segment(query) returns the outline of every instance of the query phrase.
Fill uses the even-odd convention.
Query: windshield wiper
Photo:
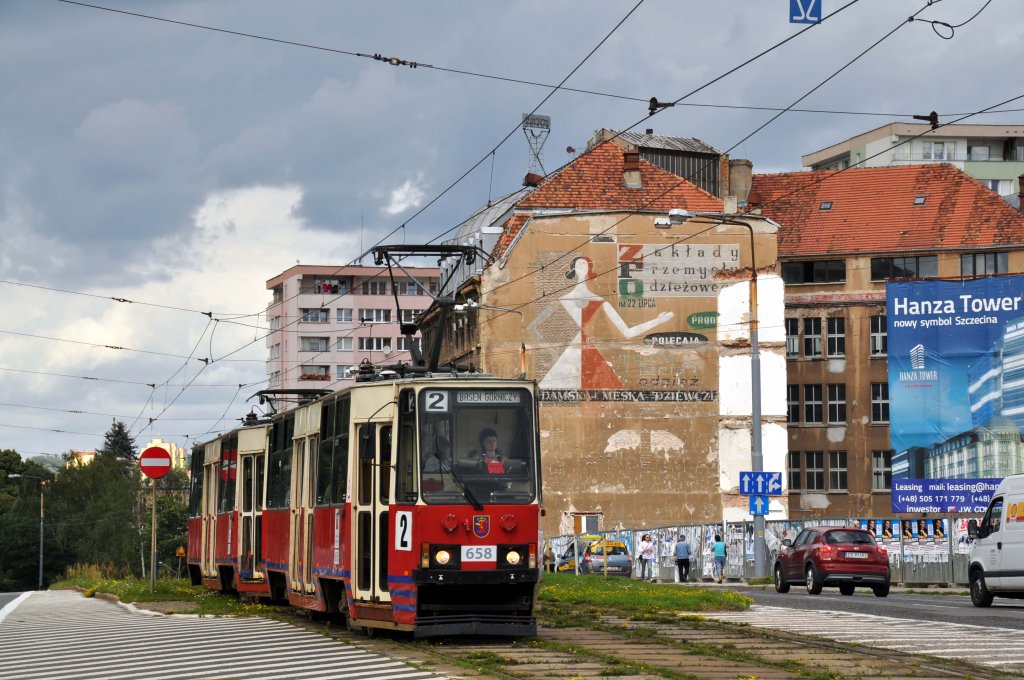
[[[451,463],[439,450],[436,450],[434,455],[438,460],[442,470],[446,468],[450,475],[457,485],[462,491],[464,496],[477,511],[483,511],[484,507],[469,488]]]

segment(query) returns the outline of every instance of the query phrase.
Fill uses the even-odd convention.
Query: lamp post
[[[741,226],[748,230],[750,238],[750,248],[751,266],[749,307],[750,325],[751,363],[751,468],[755,474],[763,472],[762,432],[761,419],[761,375],[758,338],[757,303],[757,271],[755,257],[754,226],[737,218],[742,216],[716,213],[703,213],[677,209],[669,210],[669,223],[680,224],[692,218],[704,218],[721,224]],[[765,522],[764,515],[754,515],[754,577],[764,577],[767,573],[766,563],[767,549],[765,539]]]
[[[44,549],[44,524],[45,520],[44,491],[45,485],[48,480],[34,475],[24,475],[16,473],[8,474],[8,478],[31,478],[39,480],[40,484],[39,547],[38,584],[38,590],[43,590]]]

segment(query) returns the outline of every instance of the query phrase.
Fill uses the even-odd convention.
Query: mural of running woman
[[[595,278],[592,261],[586,257],[575,257],[565,275],[567,279],[576,280],[577,284],[567,293],[558,299],[560,304],[581,330],[554,363],[540,383],[541,389],[620,389],[623,384],[593,342],[595,320],[601,312],[626,339],[633,339],[673,319],[673,312],[662,312],[654,319],[631,327],[626,324],[613,305],[604,298],[590,290],[588,282]],[[557,308],[551,305],[539,315],[532,325],[536,327]]]

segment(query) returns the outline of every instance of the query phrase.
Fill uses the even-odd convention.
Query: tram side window
[[[415,482],[416,438],[415,421],[415,397],[413,390],[407,389],[402,392],[402,397],[398,402],[404,406],[400,409],[399,424],[399,436],[396,466],[396,490],[395,499],[396,503],[414,503],[418,500]]]
[[[317,464],[315,500],[315,505],[322,506],[330,503],[330,497],[333,491],[332,484],[332,468],[334,443],[333,438],[333,429],[337,404],[333,401],[324,404],[321,414],[321,423],[320,427],[321,439]]]
[[[333,461],[332,468],[330,502],[334,504],[343,504],[346,500],[348,473],[349,455],[350,399],[348,394],[341,396],[338,402],[334,430]]]
[[[292,453],[292,436],[294,429],[294,417],[289,417],[275,424],[271,435],[272,449],[268,460],[267,507],[272,509],[289,507],[289,496],[291,477]]]
[[[219,502],[218,512],[222,513],[231,511],[234,507],[235,501],[235,491],[237,471],[237,435],[223,439],[222,443],[219,490],[218,496]]]
[[[194,447],[191,457],[190,468],[190,484],[189,517],[199,517],[201,514],[202,500],[203,474],[202,470],[205,457],[205,447]]]

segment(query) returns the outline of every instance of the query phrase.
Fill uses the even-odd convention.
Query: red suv
[[[890,589],[890,571],[887,551],[876,544],[873,535],[867,531],[853,528],[831,527],[810,527],[800,532],[794,541],[784,540],[773,570],[775,588],[778,593],[788,593],[791,584],[804,583],[809,594],[819,594],[824,586],[838,586],[842,595],[853,595],[856,586],[870,586],[877,597],[886,597]]]

